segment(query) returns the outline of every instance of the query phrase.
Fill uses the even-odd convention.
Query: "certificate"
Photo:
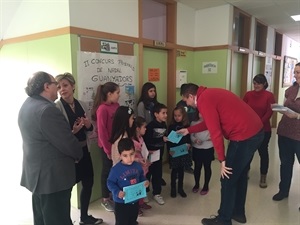
[[[145,142],[143,142],[141,149],[141,153],[144,160],[147,160],[148,158],[149,152],[145,144]]]
[[[125,204],[128,203],[135,201],[142,198],[146,197],[146,192],[145,181],[132,185],[124,187],[123,188],[123,192],[125,192],[124,201]]]
[[[179,142],[183,136],[182,134],[176,133],[173,129],[168,136],[169,137],[167,137],[169,141],[176,144],[179,143]]]
[[[149,159],[151,163],[159,160],[160,158],[160,150],[156,150],[154,151],[152,152],[154,153],[149,154]]]
[[[188,149],[187,144],[184,144],[182,145],[170,148],[171,151],[174,151],[174,154],[172,155],[173,159],[175,157],[181,156],[187,154],[188,154]]]

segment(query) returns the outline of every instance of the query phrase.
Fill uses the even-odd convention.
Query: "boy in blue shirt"
[[[136,220],[137,220],[139,208],[138,200],[125,204],[124,199],[126,193],[123,191],[123,187],[129,186],[135,184],[145,181],[145,187],[149,187],[149,181],[145,178],[142,167],[139,163],[135,161],[135,152],[134,145],[133,141],[129,138],[124,138],[119,141],[118,145],[118,149],[120,156],[121,161],[111,168],[107,181],[108,188],[112,193],[115,204],[115,225],[132,225],[137,224]]]

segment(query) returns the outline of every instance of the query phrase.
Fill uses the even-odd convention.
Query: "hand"
[[[226,167],[225,163],[227,162],[223,161],[221,163],[221,176],[223,180],[225,176],[226,178],[230,179],[229,176],[231,173],[232,175],[232,168]]]
[[[121,191],[118,193],[118,198],[123,199],[125,195],[125,192]]]
[[[86,114],[85,112],[84,117],[81,117],[81,120],[86,128],[89,129],[91,127],[91,123],[89,119],[86,115]]]
[[[168,138],[165,136],[163,136],[163,141],[166,142],[168,141]]]
[[[107,154],[107,158],[111,160],[112,160],[111,154]]]
[[[187,128],[182,128],[184,129],[177,130],[176,133],[182,134],[184,136],[188,134],[189,134],[189,132]]]
[[[75,134],[84,126],[83,121],[82,123],[81,119],[77,119],[74,124],[73,127],[72,133]]]
[[[147,179],[144,184],[145,187],[148,187],[149,185],[149,181]]]
[[[195,141],[193,141],[197,144],[201,144],[203,142],[199,139],[195,139]]]
[[[169,153],[172,157],[175,153],[174,151],[169,151]]]
[[[298,113],[288,112],[290,111],[286,111],[284,112],[283,113],[283,114],[292,119],[297,119],[299,114]]]

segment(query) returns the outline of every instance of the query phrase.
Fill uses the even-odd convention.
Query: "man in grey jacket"
[[[19,113],[18,122],[23,141],[23,164],[21,182],[21,186],[23,186],[32,192],[32,202],[34,221],[34,225],[72,225],[70,214],[70,200],[72,187],[75,183],[75,162],[80,160],[82,156],[82,151],[78,141],[73,134],[68,123],[62,113],[56,107],[54,102],[57,97],[57,84],[54,78],[50,74],[43,72],[36,72],[28,81],[25,90],[29,97],[25,101],[20,109]]]

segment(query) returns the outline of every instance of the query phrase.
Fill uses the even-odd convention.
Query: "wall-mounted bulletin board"
[[[297,63],[297,59],[292,57],[286,56],[284,56],[284,63],[283,74],[282,87],[287,87],[292,85],[295,79],[294,78],[294,70],[295,66]]]

